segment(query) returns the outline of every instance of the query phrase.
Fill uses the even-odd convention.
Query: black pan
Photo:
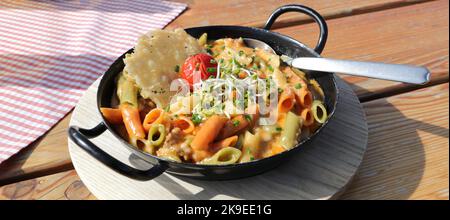
[[[129,144],[113,129],[111,124],[102,116],[102,122],[92,129],[87,129],[71,126],[68,131],[70,138],[79,146],[105,165],[119,173],[134,179],[143,180],[150,180],[162,174],[163,172],[200,179],[215,180],[220,180],[240,178],[258,174],[273,168],[293,155],[302,152],[303,146],[312,140],[332,118],[337,102],[338,90],[333,73],[325,73],[311,72],[310,76],[318,81],[325,93],[325,104],[330,118],[308,139],[304,140],[292,149],[271,157],[240,164],[224,165],[201,165],[175,162],[146,153]],[[197,39],[205,31],[210,39],[215,39],[227,37],[238,38],[238,37],[258,39],[267,43],[279,54],[283,54],[293,57],[319,57],[325,45],[327,37],[327,25],[322,16],[312,9],[301,5],[285,5],[275,10],[269,18],[263,29],[250,27],[236,26],[210,26],[189,28],[185,31]],[[276,18],[284,13],[293,11],[298,12],[311,16],[318,24],[320,28],[320,36],[317,45],[314,50],[291,38],[274,32],[269,31]],[[112,157],[92,143],[89,139],[100,135],[108,129],[117,139],[117,147],[124,146],[134,154],[153,165],[149,170],[138,170],[127,165]],[[134,49],[130,49],[113,63],[103,76],[99,85],[97,95],[97,108],[100,113],[100,107],[111,107],[111,100],[115,93],[115,79],[124,67],[123,59],[127,53],[132,53]]]

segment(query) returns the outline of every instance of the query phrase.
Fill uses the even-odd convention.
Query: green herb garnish
[[[202,121],[202,117],[199,115],[194,113],[191,118],[192,122],[196,125],[200,124]]]
[[[176,73],[177,72],[178,73],[180,69],[180,66],[178,65],[176,65],[174,69]]]
[[[245,119],[249,121],[250,123],[252,119],[252,116],[248,115],[244,115]]]
[[[281,132],[282,130],[282,128],[280,127],[276,127],[276,129],[274,129],[278,132]]]
[[[239,52],[239,56],[243,56],[244,55],[244,51],[240,50]]]
[[[301,89],[302,87],[300,83],[297,83],[295,86],[296,89]]]
[[[237,127],[238,125],[239,127],[240,121],[236,120],[235,120],[233,122],[233,126]]]
[[[213,73],[217,72],[217,68],[215,67],[208,67],[207,70],[207,72],[212,73]]]
[[[273,72],[274,70],[272,66],[270,65],[269,64],[268,68],[270,72]]]
[[[282,93],[283,91],[283,89],[282,88],[278,88],[278,93]]]

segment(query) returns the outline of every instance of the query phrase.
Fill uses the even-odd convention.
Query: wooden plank
[[[342,199],[449,199],[448,183],[449,165],[449,125],[448,121],[449,111],[448,105],[449,99],[449,84],[447,83],[412,92],[364,103],[369,127],[369,139],[368,150],[358,173],[346,193],[342,195]]]
[[[448,2],[442,1],[403,7],[382,12],[373,13],[330,20],[330,39],[325,52],[326,56],[340,58],[420,64],[425,63],[432,69],[434,82],[448,81]],[[0,166],[0,185],[61,171],[67,170],[72,167],[67,149],[67,139],[66,132],[70,115],[69,114],[38,143],[26,149]],[[358,93],[361,98],[391,91],[400,91],[404,88],[402,84],[351,77],[345,77],[348,82],[354,83],[353,87]],[[308,5],[318,9],[322,5],[321,13],[343,10],[345,4],[351,4],[351,8],[358,6],[360,11],[366,8],[374,8],[378,7],[385,8],[389,5],[404,3],[404,1],[386,1],[381,5],[382,1],[336,1],[325,7],[324,1],[307,1]],[[316,28],[313,24],[291,27],[277,30],[309,44],[316,40]],[[178,21],[183,25],[196,24],[196,18],[189,17],[189,11],[197,10],[197,13],[205,13],[206,9],[204,5],[212,4],[208,2],[189,1],[190,9],[178,18],[174,24]],[[242,1],[239,7],[249,3],[248,9],[255,1]],[[389,50],[375,45],[389,45]],[[383,16],[388,16],[392,21],[386,22]],[[406,20],[401,17],[405,14],[409,15]],[[348,33],[367,33],[372,33],[364,35]],[[407,13],[410,9],[414,13]],[[217,16],[210,16],[213,20]],[[371,38],[372,35],[380,37]],[[255,10],[261,10],[257,6]],[[232,18],[237,22],[236,18]]]
[[[32,178],[57,172],[68,170],[73,168],[67,146],[67,129],[72,114],[70,113],[46,134],[31,145],[9,159],[0,165],[0,185],[2,185],[22,180],[26,178]]]
[[[75,171],[72,170],[51,175],[25,181],[2,187],[0,191],[0,200],[10,199],[19,200],[41,199],[50,200],[79,200],[83,199],[90,200],[95,198],[79,179]]]
[[[403,64],[422,65],[428,67],[431,71],[431,85],[448,81],[449,57],[449,34],[449,2],[444,0],[420,4],[361,15],[329,20],[329,38],[323,56],[332,58],[395,63]],[[384,94],[388,95],[400,91],[407,91],[419,87],[411,85],[394,82],[357,77],[344,76],[345,80],[353,85],[355,91],[362,100],[369,100]],[[276,31],[302,41],[308,45],[314,46],[318,33],[318,27],[314,24],[277,29]]]
[[[173,27],[184,27],[184,28],[196,26],[219,25],[239,25],[259,27],[263,26],[272,12],[277,8],[283,5],[292,4],[296,2],[286,0],[267,0],[263,1],[245,0],[213,1],[197,0],[177,0],[175,1],[188,3],[189,9],[185,11],[181,18],[176,20],[168,26]],[[363,0],[342,0],[338,1],[320,0],[304,0],[296,4],[305,5],[314,9],[321,13],[326,18],[333,18],[363,13],[390,8],[413,4],[425,1],[421,0],[373,0],[369,1]],[[274,25],[274,27],[283,27],[301,23],[313,21],[305,15],[297,13],[289,13],[280,17]]]
[[[341,198],[346,199],[448,199],[448,176],[449,170],[448,166],[449,156],[448,117],[449,83],[435,86],[365,103],[364,108],[366,112],[369,127],[369,146],[363,163],[353,182]],[[86,195],[87,191],[74,170],[65,172],[9,185],[0,188],[0,199],[15,199],[28,198],[33,199],[56,198],[68,199],[73,198],[94,198]],[[77,188],[68,196],[66,192],[71,188]]]

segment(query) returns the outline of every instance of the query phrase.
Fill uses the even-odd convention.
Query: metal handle
[[[148,170],[142,170],[136,169],[125,164],[116,159],[105,152],[92,143],[88,138],[92,138],[97,136],[103,133],[107,128],[103,122],[91,129],[86,129],[80,128],[76,126],[70,126],[68,132],[70,139],[76,143],[80,147],[87,152],[92,156],[110,168],[119,173],[126,176],[134,179],[143,181],[150,180],[162,174],[167,168],[167,166],[160,164],[155,165]]]
[[[325,58],[296,58],[292,60],[292,66],[302,69],[327,72],[334,72],[348,74],[350,75],[361,76],[394,81],[417,84],[424,84],[428,82],[431,74],[427,68],[409,65],[391,64],[372,62],[351,61],[345,60],[340,60]]]
[[[271,30],[270,29],[277,18],[282,14],[283,14],[287,12],[299,12],[307,15],[313,18],[317,24],[318,24],[320,29],[320,33],[318,41],[316,46],[314,50],[319,54],[321,54],[325,46],[327,39],[328,35],[328,31],[327,24],[324,18],[316,11],[308,7],[302,5],[290,4],[292,5],[288,5],[282,6],[276,9],[271,15],[263,28],[267,30]]]

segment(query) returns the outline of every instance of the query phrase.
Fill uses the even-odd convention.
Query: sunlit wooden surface
[[[413,86],[399,83],[356,77],[343,77],[352,87],[363,103],[367,116],[369,128],[369,147],[361,168],[354,181],[340,198],[345,199],[448,199],[448,140],[448,91],[449,5],[448,1],[422,1],[378,0],[373,1],[355,0],[330,1],[320,0],[306,0],[299,3],[312,7],[325,16],[329,26],[329,37],[323,56],[346,59],[402,63],[427,66],[432,72],[432,82],[424,86]],[[0,199],[95,199],[84,186],[73,169],[67,147],[67,128],[71,113],[42,138],[0,166]],[[264,24],[270,12],[279,6],[294,1],[254,1],[240,0],[224,1],[176,0],[189,4],[188,9],[168,26],[168,28],[223,24],[244,25],[260,27]],[[318,26],[306,17],[293,13],[281,16],[272,30],[292,37],[313,47],[318,34]]]

